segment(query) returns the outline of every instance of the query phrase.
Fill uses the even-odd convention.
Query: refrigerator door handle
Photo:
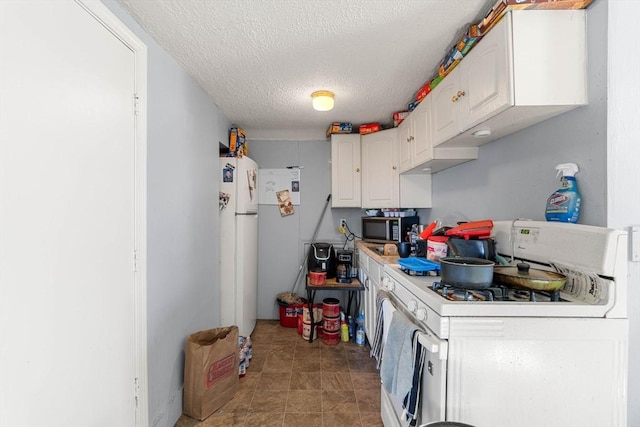
[[[251,212],[247,213],[235,213],[236,216],[251,216],[256,215],[257,217],[258,213],[256,212]]]

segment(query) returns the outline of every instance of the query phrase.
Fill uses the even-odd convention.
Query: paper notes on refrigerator
[[[286,216],[294,214],[294,209],[293,204],[291,200],[289,190],[284,190],[276,192],[280,212],[281,216]]]

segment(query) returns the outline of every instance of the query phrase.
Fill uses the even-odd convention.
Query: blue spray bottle
[[[545,213],[547,221],[551,221],[577,223],[580,213],[581,203],[581,199],[575,175],[579,170],[577,165],[573,163],[565,163],[556,166],[557,174],[560,178],[562,183],[561,187],[557,190],[548,198]]]

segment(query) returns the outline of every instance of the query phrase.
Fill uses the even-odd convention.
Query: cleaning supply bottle
[[[577,165],[573,163],[565,163],[556,166],[557,174],[560,178],[562,183],[561,187],[557,190],[548,198],[545,212],[546,220],[549,221],[577,223],[580,214],[581,204],[581,198],[576,180],[575,175],[579,170]]]
[[[341,312],[341,330],[340,328],[341,334],[341,341],[344,342],[349,342],[349,332],[347,324],[345,319],[345,315],[344,312]]]
[[[361,346],[365,345],[365,340],[366,340],[365,336],[364,327],[364,314],[360,313],[357,318],[357,322],[356,337],[355,341],[357,345],[361,345]]]

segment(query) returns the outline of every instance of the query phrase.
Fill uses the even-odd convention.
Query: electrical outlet
[[[339,228],[346,229],[347,227],[347,223],[346,219],[340,219],[339,222]]]

